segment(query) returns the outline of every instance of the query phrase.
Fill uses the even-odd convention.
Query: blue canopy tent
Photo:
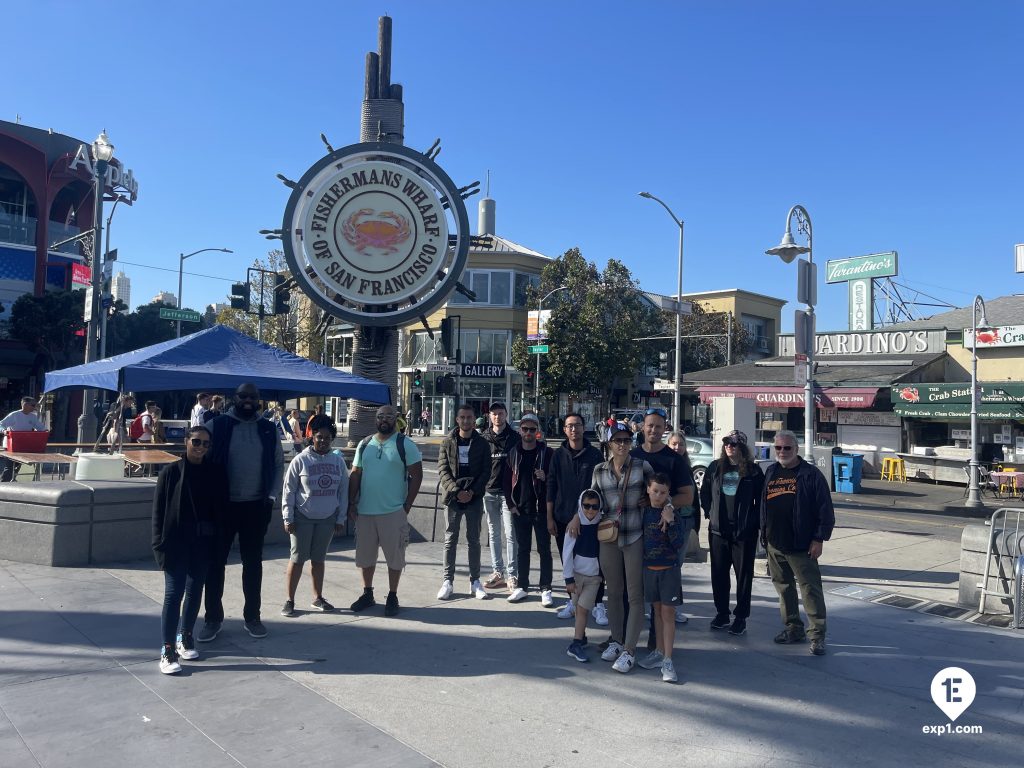
[[[44,392],[65,388],[89,388],[123,392],[135,391],[150,392],[185,390],[230,391],[246,381],[255,384],[264,398],[281,400],[290,396],[319,395],[357,399],[373,403],[390,404],[390,389],[387,385],[321,365],[256,340],[222,324],[193,334],[127,353],[46,374]]]

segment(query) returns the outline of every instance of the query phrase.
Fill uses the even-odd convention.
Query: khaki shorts
[[[356,548],[355,563],[358,568],[369,568],[377,564],[378,550],[382,550],[388,567],[392,570],[403,570],[406,564],[405,552],[408,545],[410,529],[405,509],[383,515],[374,515],[358,514],[355,525]]]
[[[585,610],[592,610],[596,603],[596,597],[602,580],[601,576],[574,575],[576,590],[573,596],[573,601],[576,607]]]

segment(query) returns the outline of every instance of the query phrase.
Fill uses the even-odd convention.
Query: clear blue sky
[[[1021,53],[1024,2],[850,2],[611,2],[592,0],[433,3],[403,0],[386,2],[106,2],[102,7],[64,0],[11,3],[4,9],[5,82],[0,117],[91,140],[103,127],[141,185],[137,205],[116,210],[111,239],[126,264],[136,305],[161,290],[176,291],[178,253],[227,246],[236,255],[202,254],[186,261],[187,270],[221,280],[185,275],[185,306],[222,301],[252,261],[274,246],[256,231],[280,226],[288,191],[273,175],[297,178],[322,155],[321,130],[336,147],[357,141],[365,52],[376,49],[376,18],[386,11],[394,20],[393,80],[405,86],[406,145],[423,150],[441,136],[440,163],[458,184],[490,176],[500,234],[553,257],[577,245],[590,260],[622,259],[647,289],[671,292],[675,284],[677,229],[659,205],[636,196],[643,189],[663,198],[686,222],[684,291],[738,287],[788,299],[782,326],[791,330],[797,270],[762,252],[779,241],[790,205],[805,204],[813,218],[816,261],[897,249],[902,282],[955,304],[1024,291],[1024,276],[1013,272],[1013,245],[1024,240]],[[846,287],[825,285],[821,268],[818,330],[846,328]],[[478,196],[469,200],[474,231]]]

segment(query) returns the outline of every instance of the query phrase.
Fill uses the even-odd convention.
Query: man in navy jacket
[[[827,482],[818,468],[802,459],[797,452],[797,438],[791,431],[777,432],[774,441],[777,462],[768,467],[765,474],[760,515],[762,540],[766,545],[771,576],[780,598],[780,610],[785,627],[773,640],[781,644],[802,642],[806,637],[811,639],[810,653],[821,656],[825,654],[826,611],[818,560],[822,552],[824,542],[830,538],[835,522],[834,510]],[[800,617],[797,596],[798,584],[810,627],[806,631]]]

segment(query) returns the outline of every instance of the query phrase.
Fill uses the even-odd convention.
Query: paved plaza
[[[402,613],[386,619],[380,606],[363,614],[307,612],[308,572],[299,587],[297,618],[279,617],[286,549],[268,546],[263,595],[268,638],[255,641],[242,630],[239,564],[229,564],[225,631],[176,677],[157,670],[163,577],[149,561],[82,570],[0,562],[0,766],[267,766],[322,763],[361,766],[478,765],[571,766],[727,765],[731,766],[1018,765],[1024,713],[1024,631],[989,627],[847,596],[851,585],[925,593],[933,600],[955,603],[958,544],[951,538],[839,527],[823,558],[829,614],[828,656],[812,658],[805,645],[777,646],[771,640],[780,627],[775,591],[759,567],[748,633],[740,638],[707,630],[712,611],[707,563],[687,564],[685,586],[691,620],[676,636],[677,685],[638,668],[624,677],[599,660],[581,665],[564,654],[572,629],[534,598],[512,606],[498,593],[486,602],[469,598],[464,548],[460,553],[455,599],[442,603],[434,599],[440,577],[441,543],[413,544],[400,591]],[[934,674],[951,665],[966,668],[977,681],[977,698],[955,725],[981,725],[983,734],[922,734],[922,727],[950,722],[932,702],[929,688]],[[359,593],[350,538],[335,543],[327,562],[325,595],[338,606],[347,606]],[[591,623],[591,649],[608,634]]]

